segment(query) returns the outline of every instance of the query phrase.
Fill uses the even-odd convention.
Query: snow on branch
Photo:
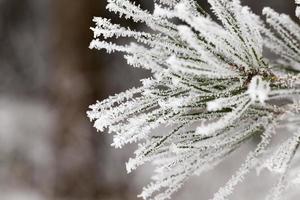
[[[213,200],[226,200],[233,191],[236,185],[244,180],[245,176],[259,164],[273,172],[280,172],[281,178],[273,190],[275,195],[273,199],[282,193],[293,160],[296,155],[299,143],[299,135],[295,134],[275,148],[270,145],[278,126],[286,126],[287,130],[292,130],[300,124],[294,120],[299,114],[300,75],[300,27],[286,15],[277,13],[269,7],[262,10],[266,18],[266,23],[252,12],[249,7],[242,6],[239,0],[208,0],[212,11],[221,23],[216,21],[193,0],[154,0],[155,8],[153,12],[142,9],[139,5],[128,0],[108,0],[107,9],[126,19],[145,25],[150,28],[139,31],[113,23],[109,19],[94,17],[95,27],[91,28],[94,33],[94,38],[90,45],[92,49],[104,49],[109,53],[122,52],[129,65],[152,71],[152,76],[142,80],[141,87],[133,88],[92,105],[87,113],[97,130],[113,134],[113,147],[120,148],[129,143],[138,143],[138,148],[126,164],[128,174],[148,161],[155,165],[155,174],[150,184],[145,187],[139,197],[146,199],[162,200],[169,199],[192,175],[198,175],[222,163],[229,155],[254,136],[259,135],[261,139],[256,148],[248,154],[244,163],[225,185],[213,196]],[[134,43],[120,45],[107,40],[121,37],[134,39]],[[262,52],[265,46],[282,58],[272,61]],[[285,119],[290,119],[289,123],[283,123]]]

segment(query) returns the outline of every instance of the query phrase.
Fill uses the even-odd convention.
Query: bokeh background
[[[116,150],[110,147],[111,136],[96,132],[87,118],[86,113],[89,105],[110,95],[117,93],[140,83],[140,78],[149,76],[149,72],[128,67],[120,54],[109,55],[101,51],[90,50],[88,47],[93,35],[89,27],[93,26],[92,20],[93,16],[100,16],[112,18],[116,22],[133,27],[137,25],[119,19],[105,10],[106,0],[0,0],[0,159],[0,200],[132,200],[137,199],[136,195],[141,191],[143,185],[147,183],[152,172],[151,166],[146,166],[129,175],[126,174],[125,163],[132,153],[134,145],[121,150]],[[223,163],[213,171],[191,179],[182,190],[174,195],[174,199],[208,199],[217,188],[225,183],[231,173],[237,169],[245,154],[252,146],[251,142],[238,152],[232,155],[230,160]],[[264,196],[272,182],[263,183],[262,179],[266,180],[269,174],[265,173],[259,179],[254,175],[247,180],[248,185],[244,184],[238,187],[238,192],[233,195],[233,199],[256,199],[256,196]],[[281,12],[294,15],[294,7],[293,0],[244,0],[243,4],[249,5],[259,15],[263,6],[269,6]],[[149,11],[154,8],[151,0],[136,1]],[[207,1],[201,0],[200,4],[207,8]]]

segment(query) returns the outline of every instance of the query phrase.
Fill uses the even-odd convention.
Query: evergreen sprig
[[[90,106],[89,117],[95,124],[96,130],[114,133],[113,146],[119,149],[128,143],[139,142],[134,158],[130,158],[125,167],[130,172],[146,162],[152,161],[156,167],[153,182],[148,185],[139,196],[145,199],[166,200],[187,181],[190,176],[199,174],[214,167],[247,141],[257,135],[261,137],[256,149],[249,153],[243,165],[232,177],[214,196],[214,200],[225,200],[233,191],[235,186],[244,179],[245,175],[253,169],[266,168],[273,172],[281,174],[278,184],[271,191],[269,199],[278,199],[290,184],[286,177],[296,172],[291,169],[291,164],[299,145],[300,131],[298,127],[299,123],[300,63],[300,27],[287,16],[276,12],[269,8],[262,10],[266,17],[266,24],[247,7],[241,5],[239,0],[208,0],[212,11],[221,23],[216,22],[192,0],[156,0],[154,13],[142,9],[129,0],[108,0],[108,10],[133,21],[146,24],[152,31],[146,32],[136,31],[113,23],[108,19],[98,17],[94,18],[96,25],[93,29],[95,38],[89,48],[104,49],[109,53],[117,51],[124,53],[129,65],[150,70],[154,76],[142,80],[142,86],[131,89]],[[291,134],[287,140],[277,146],[268,145],[276,132],[276,127],[284,125],[290,130]],[[106,41],[113,38],[126,37],[135,39],[136,43],[121,45]],[[263,53],[264,46],[282,58],[270,61]],[[296,183],[299,178],[291,182]],[[279,106],[278,99],[282,102]],[[174,23],[175,19],[180,23]]]

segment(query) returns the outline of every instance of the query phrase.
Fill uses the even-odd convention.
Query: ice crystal
[[[295,1],[297,5],[296,11],[296,15],[299,19],[300,17],[300,1],[299,0],[295,0]]]
[[[128,174],[144,163],[152,161],[156,168],[152,183],[145,187],[139,196],[145,199],[166,200],[185,183],[190,176],[199,174],[214,167],[234,151],[254,136],[259,135],[261,139],[256,148],[248,154],[244,163],[226,184],[213,196],[214,200],[226,200],[239,182],[243,181],[248,172],[256,168],[265,168],[282,175],[267,198],[278,199],[288,186],[286,177],[297,169],[289,170],[299,143],[299,131],[297,127],[300,121],[299,114],[299,103],[300,39],[300,27],[286,15],[277,13],[270,8],[265,8],[263,12],[266,16],[266,23],[237,0],[208,0],[212,11],[220,23],[213,21],[211,16],[198,6],[194,0],[156,0],[154,12],[150,12],[128,0],[108,0],[107,9],[135,22],[146,24],[151,29],[147,32],[138,31],[112,23],[109,19],[98,17],[94,18],[96,25],[93,29],[95,38],[89,48],[104,49],[109,53],[117,51],[123,53],[129,65],[150,70],[154,76],[143,80],[141,86],[110,97],[91,106],[88,115],[97,130],[114,134],[113,147],[120,148],[129,143],[137,142],[139,145],[134,158],[130,158],[126,165]],[[286,126],[290,131],[288,140],[274,147],[269,144],[276,132],[276,126]],[[107,41],[113,38],[126,37],[135,39],[136,43],[121,45]],[[271,62],[264,56],[263,49],[264,45],[282,58]],[[299,178],[292,181],[296,184]]]

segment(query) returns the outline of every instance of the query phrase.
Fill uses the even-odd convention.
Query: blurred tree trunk
[[[92,37],[92,32],[88,29],[92,24],[92,17],[101,14],[104,10],[104,1],[100,0],[52,0],[51,5],[52,15],[51,20],[52,30],[51,34],[52,56],[51,60],[52,64],[52,70],[50,88],[52,99],[57,110],[58,120],[54,140],[56,161],[55,165],[56,173],[54,188],[56,197],[67,197],[73,199],[92,199],[96,198],[99,187],[97,180],[102,178],[100,173],[104,170],[99,169],[97,161],[99,158],[98,152],[100,152],[98,148],[100,139],[91,129],[91,125],[88,120],[85,113],[89,105],[94,102],[101,92],[100,83],[94,82],[99,80],[101,67],[97,60],[95,53],[88,49],[89,43]]]

